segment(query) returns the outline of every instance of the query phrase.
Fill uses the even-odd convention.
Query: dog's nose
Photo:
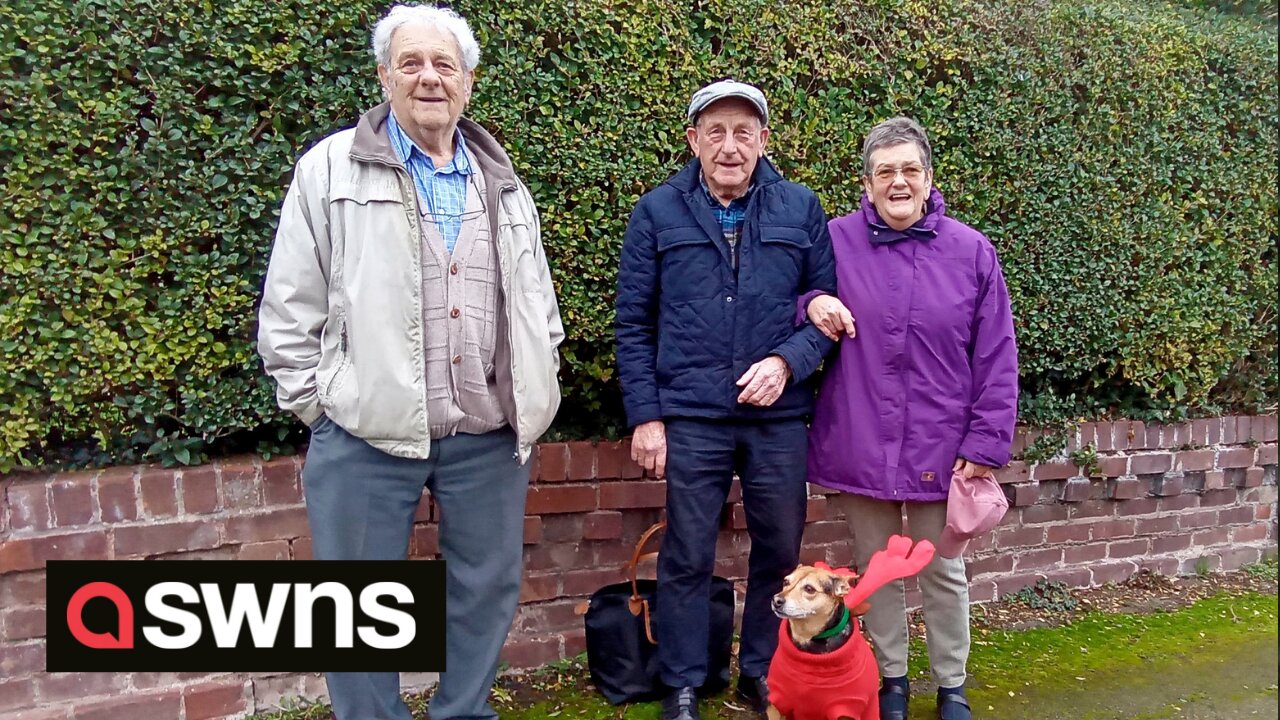
[[[772,605],[773,609],[778,610],[782,609],[785,603],[785,598],[781,595],[775,595],[772,599]]]

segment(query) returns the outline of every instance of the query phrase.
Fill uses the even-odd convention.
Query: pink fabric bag
[[[1008,508],[1008,500],[993,475],[982,476],[965,479],[959,472],[952,475],[947,502],[947,521],[937,544],[937,552],[945,558],[955,558],[962,555],[970,540],[989,532],[998,525]]]

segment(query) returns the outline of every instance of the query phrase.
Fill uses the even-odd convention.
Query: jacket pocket
[[[351,369],[350,354],[350,345],[346,317],[340,315],[337,322],[338,336],[336,351],[336,357],[331,369],[325,368],[318,371],[317,375],[318,393],[321,405],[327,408],[332,406],[333,399],[347,378]]]
[[[808,254],[813,244],[813,238],[801,228],[781,226],[765,226],[760,229],[761,243],[759,254],[754,263],[756,287],[761,294],[779,297],[793,297],[802,291],[800,284],[803,279]]]
[[[669,299],[679,300],[714,296],[720,292],[725,282],[722,272],[728,267],[723,260],[720,248],[700,227],[682,227],[659,230],[656,237],[657,260],[661,275],[660,281],[663,295]]]

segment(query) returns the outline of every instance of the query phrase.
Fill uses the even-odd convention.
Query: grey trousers
[[[955,687],[965,684],[967,661],[970,649],[969,587],[963,558],[948,559],[936,556],[917,576],[922,598],[928,655],[933,681],[940,687]],[[946,522],[946,503],[905,502],[881,501],[850,493],[828,496],[828,501],[844,512],[853,535],[855,562],[861,572],[876,551],[884,548],[891,535],[904,533],[903,512],[905,508],[909,536],[916,541],[924,539],[936,542]],[[897,677],[907,675],[908,633],[904,582],[898,580],[883,587],[869,598],[870,609],[862,620],[871,639],[882,677]]]
[[[430,459],[416,460],[395,457],[381,452],[324,417],[315,422],[303,472],[304,493],[316,560],[406,560],[414,515],[425,484],[442,512],[438,539],[446,566],[446,672],[442,674],[428,708],[432,720],[495,719],[498,715],[486,701],[497,672],[499,655],[514,618],[521,585],[523,550],[523,521],[529,477],[529,466],[518,461],[515,434],[508,428],[481,435],[460,434],[431,442]],[[337,720],[411,720],[411,714],[401,698],[399,673],[326,672],[326,679]]]

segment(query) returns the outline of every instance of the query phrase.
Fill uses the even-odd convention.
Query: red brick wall
[[[51,559],[198,558],[306,559],[311,552],[299,483],[301,458],[261,459],[245,457],[201,467],[171,470],[145,466],[53,475],[11,475],[0,482],[0,720],[214,719],[267,710],[290,698],[321,696],[324,683],[316,675],[151,673],[83,674],[44,673],[44,562]],[[1166,426],[1124,422],[1080,425],[1064,454],[1091,444],[1099,450],[1098,470],[1091,478],[1065,459],[1029,466],[1018,461],[1000,473],[1012,506],[1001,527],[968,554],[974,601],[987,601],[1047,576],[1079,586],[1122,580],[1144,566],[1167,574],[1238,568],[1276,550],[1277,418],[1272,416],[1219,418]],[[640,533],[660,517],[665,484],[641,478],[625,443],[549,443],[539,447],[525,524],[526,574],[522,603],[504,658],[514,666],[533,666],[583,651],[582,619],[573,610],[598,586],[622,579],[620,567]],[[803,560],[848,564],[851,555],[847,524],[828,509],[823,488],[813,488]],[[736,579],[743,578],[748,547],[743,514],[736,491],[724,509],[718,571]],[[434,557],[438,550],[435,510],[429,500],[421,504],[410,549],[414,557]],[[407,687],[432,682],[429,675],[411,675]],[[1017,450],[1034,439],[1034,433],[1019,433]]]

